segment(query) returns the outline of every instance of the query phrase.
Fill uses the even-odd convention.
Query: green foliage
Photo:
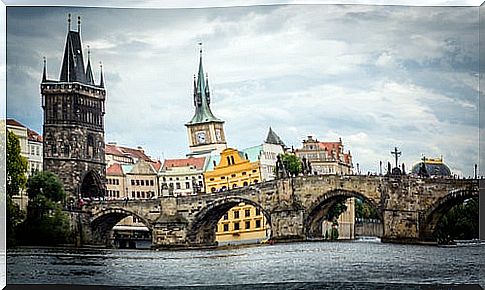
[[[466,240],[478,238],[479,234],[479,202],[478,198],[473,198],[467,200],[461,204],[455,206],[443,216],[437,226],[435,233],[438,242],[443,243],[448,243],[454,240]]]
[[[291,176],[297,176],[298,174],[302,172],[302,168],[301,161],[296,155],[286,153],[281,155],[281,159],[283,163],[286,167],[288,171]]]
[[[337,228],[336,227],[332,227],[331,232],[331,240],[337,240],[339,237],[339,233]]]
[[[7,219],[6,224],[6,241],[7,247],[11,247],[17,245],[17,228],[20,223],[24,220],[25,216],[25,212],[21,210],[18,205],[13,202],[12,197],[7,195],[6,202],[7,200],[6,207],[6,215]]]
[[[345,197],[341,197],[331,206],[326,216],[325,215],[325,220],[330,221],[336,221],[341,214],[347,210],[346,201],[347,198]]]
[[[355,202],[355,212],[356,218],[369,219],[379,219],[379,217],[377,213],[377,210],[366,202],[356,197]]]
[[[27,193],[30,199],[34,201],[37,196],[42,195],[47,198],[55,202],[59,202],[60,201],[64,202],[66,197],[63,187],[57,176],[51,172],[44,171],[42,172],[38,172],[34,175],[30,177],[27,183]]]
[[[20,145],[19,139],[12,131],[7,131],[7,144],[6,153],[7,157],[6,164],[7,173],[6,171],[7,178],[6,182],[7,186],[7,195],[11,197],[19,194],[20,190],[24,189],[27,182],[26,173],[28,166],[28,162],[26,158],[20,155],[21,150]]]
[[[50,172],[37,172],[35,175],[30,177],[27,183],[28,187],[27,192],[29,197],[29,201],[26,220],[18,226],[18,240],[20,244],[27,245],[55,245],[69,242],[71,238],[69,216],[61,210],[66,196],[61,183],[56,175]]]

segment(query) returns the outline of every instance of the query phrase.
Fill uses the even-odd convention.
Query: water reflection
[[[155,286],[184,285],[230,285],[243,284],[345,281],[359,283],[479,283],[480,267],[484,266],[480,257],[484,252],[484,246],[450,248],[410,245],[398,245],[369,242],[341,242],[335,243],[315,242],[311,243],[280,244],[269,246],[219,250],[163,251],[48,248],[11,250],[7,255],[7,278],[9,283],[37,283],[119,285],[151,285]]]

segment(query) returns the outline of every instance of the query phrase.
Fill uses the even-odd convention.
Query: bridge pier
[[[414,244],[420,242],[419,231],[419,216],[418,212],[414,211],[392,210],[384,210],[383,215],[383,234],[381,238],[381,242],[397,243],[401,243],[405,244],[407,243]]]
[[[271,213],[271,223],[272,239],[278,241],[305,241],[304,226],[304,211],[299,209],[288,208],[286,209],[282,209],[276,210]]]

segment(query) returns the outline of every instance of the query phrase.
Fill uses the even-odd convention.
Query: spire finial
[[[44,55],[43,60],[43,73],[42,80],[43,82],[46,81],[47,77],[46,68],[46,58]]]
[[[72,30],[71,29],[71,15],[69,12],[68,17],[68,31]]]
[[[78,32],[80,32],[81,21],[81,17],[79,16],[76,18],[78,19],[77,24],[78,25],[77,28]]]
[[[202,42],[199,42],[198,44],[199,46],[201,56],[202,54]]]
[[[89,62],[90,56],[90,47],[91,46],[87,45],[87,50],[88,60]]]
[[[100,84],[99,86],[103,88],[104,88],[104,83],[103,70],[103,66],[101,61],[99,62],[100,68]]]

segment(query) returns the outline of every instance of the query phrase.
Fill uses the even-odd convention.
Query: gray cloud
[[[8,9],[7,37],[8,114],[40,132],[42,123],[39,90],[43,56],[47,57],[49,76],[58,77],[67,25],[65,20],[67,13],[82,16],[82,36],[84,45],[90,45],[93,63],[103,60],[107,89],[106,139],[130,146],[142,145],[154,157],[182,157],[188,150],[185,124],[193,115],[192,94],[192,77],[198,67],[198,41],[204,41],[204,67],[208,73],[213,98],[212,105],[214,114],[226,121],[226,134],[230,146],[241,148],[260,144],[270,125],[290,145],[300,146],[302,139],[311,133],[321,140],[341,138],[363,170],[377,170],[378,160],[391,160],[390,149],[398,145],[403,151],[403,160],[409,168],[424,154],[431,156],[442,155],[455,172],[471,175],[478,156],[478,7],[405,7],[350,5],[285,5],[203,9],[102,9],[65,7],[55,8],[18,7]]]

